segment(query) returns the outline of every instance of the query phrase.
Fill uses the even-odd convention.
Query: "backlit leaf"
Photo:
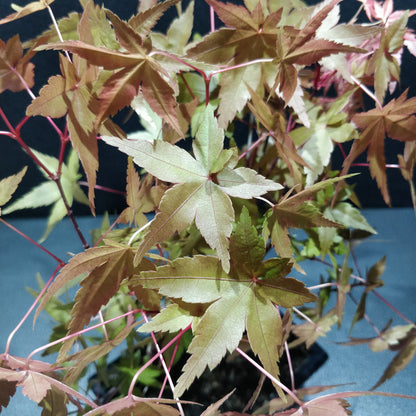
[[[18,34],[9,39],[5,44],[0,38],[0,93],[8,89],[13,92],[23,91],[26,88],[20,79],[23,78],[28,87],[32,88],[34,84],[34,65],[29,61],[34,53],[32,50],[24,55],[22,45]]]
[[[0,207],[6,204],[11,198],[13,194],[16,190],[27,170],[27,167],[24,167],[21,171],[14,175],[5,178],[0,181]],[[1,214],[1,207],[0,212]]]
[[[35,1],[31,2],[25,6],[21,7],[17,5],[12,3],[12,7],[16,12],[11,14],[4,18],[0,20],[0,24],[2,24],[10,22],[31,14],[44,9],[48,7],[55,0],[42,0],[40,1]]]
[[[29,371],[27,376],[21,381],[16,385],[23,386],[22,393],[28,397],[32,400],[38,403],[42,401],[46,397],[47,391],[51,389],[51,385],[45,376],[42,374],[30,371]]]
[[[355,159],[368,148],[367,156],[370,166],[370,172],[372,177],[376,179],[377,184],[386,203],[390,205],[390,199],[387,184],[385,161],[385,140],[386,136],[399,141],[405,142],[414,140],[414,132],[416,128],[416,98],[407,99],[407,90],[399,98],[393,99],[381,108],[376,108],[366,112],[358,113],[354,116],[352,121],[356,124],[361,131],[360,140],[355,140],[348,156],[344,161],[342,173],[347,171]]]
[[[231,233],[234,211],[229,196],[246,199],[250,199],[272,190],[282,189],[281,185],[265,178],[253,170],[243,167],[232,169],[237,162],[234,157],[234,152],[229,149],[223,150],[224,135],[214,116],[212,106],[208,106],[200,118],[193,146],[195,158],[183,149],[162,140],[149,141],[145,140],[122,140],[118,138],[104,136],[102,140],[111,145],[116,146],[122,151],[133,157],[134,162],[159,179],[176,184],[165,193],[161,200],[158,211],[147,230],[143,243],[139,246],[136,257],[136,262],[140,260],[153,245],[164,240],[176,232],[181,232],[194,221],[202,235],[210,246],[215,249],[222,262],[225,271],[229,271],[228,238]]]
[[[272,259],[262,263],[258,257],[253,264],[254,273],[244,276],[233,271],[230,275],[226,274],[216,257],[198,255],[193,257],[177,258],[168,265],[159,267],[155,271],[142,273],[134,280],[149,289],[158,289],[160,293],[173,299],[181,299],[186,302],[199,303],[213,302],[204,312],[194,330],[194,337],[187,351],[192,355],[183,368],[183,372],[175,389],[175,395],[180,396],[188,388],[195,378],[200,376],[207,365],[211,370],[219,363],[227,351],[231,352],[237,347],[245,328],[248,332],[250,344],[266,368],[278,378],[278,349],[282,342],[282,327],[279,313],[275,305],[290,307],[315,300],[315,296],[306,289],[302,282],[286,276],[291,269],[291,265],[287,259]],[[162,328],[171,318],[171,313],[163,312],[156,317],[158,328]],[[235,238],[237,248],[241,237],[241,233],[248,221],[247,215],[243,214],[243,223],[238,227],[236,236],[232,235],[231,239]]]

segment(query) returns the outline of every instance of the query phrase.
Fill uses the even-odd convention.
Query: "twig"
[[[255,361],[245,353],[238,347],[237,346],[236,351],[241,355],[254,366],[263,374],[268,378],[275,384],[277,385],[290,396],[291,396],[294,401],[300,406],[304,405],[303,404],[303,403],[291,390],[278,380],[262,367]]]

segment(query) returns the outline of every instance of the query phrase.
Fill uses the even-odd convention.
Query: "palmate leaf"
[[[234,168],[237,162],[232,151],[223,149],[224,133],[219,127],[213,113],[213,108],[209,105],[201,118],[193,145],[195,159],[186,151],[167,142],[156,140],[152,143],[145,140],[132,141],[111,137],[103,136],[103,140],[110,145],[116,146],[123,152],[133,157],[134,162],[159,179],[176,184],[165,193],[161,200],[158,213],[152,221],[136,254],[136,262],[140,260],[153,245],[164,240],[177,231],[182,231],[194,221],[207,243],[216,250],[225,270],[229,271],[228,237],[231,235],[234,210],[229,196],[248,199],[264,194],[269,191],[281,189],[281,185],[267,179],[248,168]]]
[[[174,405],[178,402],[174,400],[159,398],[144,398],[133,396],[128,396],[121,398],[100,406],[94,406],[94,409],[84,414],[84,416],[100,416],[104,415],[115,416],[178,416],[179,412],[174,407],[165,405],[168,404]]]
[[[122,281],[133,274],[133,272],[141,270],[141,267],[153,269],[151,261],[144,261],[137,269],[133,265],[134,252],[129,246],[107,241],[107,245],[91,248],[71,258],[67,265],[63,268],[42,299],[36,313],[36,317],[52,296],[69,282],[84,273],[89,273],[81,283],[81,287],[75,296],[75,304],[71,312],[72,318],[68,327],[68,335],[83,329],[84,325],[88,324],[92,316],[96,315],[100,310],[118,290]],[[74,339],[70,339],[64,343],[61,349],[59,359],[62,360],[73,344]]]
[[[37,208],[44,206],[52,205],[47,223],[47,227],[40,241],[44,241],[55,226],[68,213],[58,188],[55,183],[49,180],[48,182],[44,182],[34,188],[27,193],[10,204],[2,211],[3,215],[11,213],[17,210]],[[74,200],[88,205],[88,200],[77,182],[80,178],[78,157],[75,152],[71,151],[68,156],[66,163],[62,164],[61,183],[68,205],[71,207]],[[52,172],[57,172],[59,161],[55,158],[41,153],[31,148],[34,155]]]
[[[354,141],[348,157],[344,160],[343,167],[341,174],[348,171],[351,165],[356,158],[367,149],[367,158],[369,162],[371,175],[376,181],[386,204],[390,205],[390,198],[387,185],[386,169],[386,165],[384,150],[386,137],[403,142],[414,142],[415,138],[414,134],[416,127],[416,98],[407,99],[407,89],[399,98],[393,99],[383,107],[356,114],[352,120],[362,132],[359,139]]]
[[[28,106],[26,113],[29,116],[41,115],[47,117],[59,118],[67,115],[67,119],[71,142],[80,159],[88,180],[89,188],[89,205],[94,213],[94,187],[96,183],[96,172],[98,168],[98,159],[97,130],[94,126],[95,118],[95,110],[99,110],[97,99],[93,96],[90,83],[95,76],[96,69],[89,67],[81,74],[78,73],[79,67],[71,63],[60,54],[60,61],[61,75],[50,77],[48,83],[41,90],[38,97]]]
[[[34,65],[30,61],[34,54],[34,50],[31,50],[24,55],[22,45],[18,34],[9,39],[5,44],[0,38],[0,93],[8,89],[13,92],[23,91],[26,87],[21,81],[20,77],[23,78],[28,87],[32,88],[34,84]]]
[[[278,378],[279,372],[277,363],[279,359],[278,351],[282,343],[282,325],[279,312],[275,305],[287,308],[314,300],[315,296],[307,290],[302,283],[292,278],[285,277],[291,269],[288,259],[272,259],[263,263],[264,243],[251,223],[247,209],[243,209],[240,220],[237,224],[235,232],[231,236],[230,248],[231,258],[231,270],[228,275],[221,266],[218,258],[211,256],[196,256],[192,258],[178,258],[166,266],[159,267],[156,271],[142,273],[134,280],[150,289],[157,289],[160,294],[189,303],[211,303],[195,326],[195,336],[188,349],[191,356],[184,368],[175,390],[175,394],[178,398],[188,388],[195,378],[200,376],[207,365],[211,370],[219,363],[227,351],[231,352],[237,347],[245,329],[252,349],[259,357],[265,369]],[[161,330],[164,328],[164,319],[170,322],[172,318],[171,313],[162,311],[156,318],[155,327],[150,322],[150,327]],[[257,239],[256,248],[250,257],[244,255]],[[175,320],[179,319],[179,309],[175,307]],[[189,319],[189,315],[185,313],[183,319]]]
[[[68,361],[72,363],[63,380],[66,384],[71,385],[77,380],[87,365],[92,362],[97,360],[110,352],[118,345],[123,342],[133,329],[136,323],[133,318],[130,322],[127,322],[126,326],[122,329],[119,332],[113,339],[105,341],[100,344],[91,346],[73,354],[68,357]]]
[[[173,87],[163,78],[166,74],[162,66],[154,59],[147,55],[150,51],[139,34],[135,31],[134,27],[118,18],[114,13],[108,11],[108,16],[112,24],[119,43],[127,52],[121,52],[103,47],[99,47],[80,41],[68,41],[43,45],[40,49],[53,49],[66,50],[78,55],[92,65],[102,67],[107,70],[117,70],[104,82],[99,95],[99,109],[95,113],[95,127],[99,126],[104,119],[130,104],[134,97],[141,91],[144,97],[152,109],[168,123],[182,138],[183,134],[178,122],[176,111],[177,106]],[[175,2],[166,2],[169,6]]]
[[[320,190],[338,181],[342,180],[342,178],[336,178],[323,181],[305,189],[292,196],[282,198],[269,212],[267,219],[264,224],[263,229],[264,236],[270,235],[271,241],[277,253],[284,257],[292,257],[293,253],[289,236],[289,228],[333,227],[342,227],[342,225],[325,217],[315,205],[308,200],[312,197]]]
[[[0,24],[4,24],[21,18],[28,15],[43,10],[56,0],[42,0],[40,1],[35,1],[31,2],[25,6],[21,7],[13,3],[12,3],[11,7],[15,10],[15,12],[0,20]]]
[[[9,201],[16,190],[27,170],[27,165],[21,171],[14,175],[5,178],[0,181],[0,215],[1,213],[1,206],[5,205]]]

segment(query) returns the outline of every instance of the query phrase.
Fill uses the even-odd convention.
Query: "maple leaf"
[[[115,400],[111,402],[94,408],[94,409],[84,414],[84,416],[101,416],[102,414],[113,416],[178,416],[179,412],[175,408],[160,403],[173,404],[177,404],[176,400],[172,400],[160,398],[144,398],[133,396],[128,396]]]
[[[128,207],[124,209],[119,218],[119,221],[123,223],[134,224],[139,227],[143,226],[147,223],[147,219],[144,213],[148,213],[154,210],[159,204],[161,198],[166,188],[160,185],[153,185],[153,177],[147,174],[141,182],[138,174],[133,165],[132,158],[129,158],[128,162],[126,192],[126,200]]]
[[[145,44],[142,38],[131,25],[123,21],[111,12],[107,10],[107,15],[111,22],[119,44],[127,52],[122,52],[103,47],[99,47],[80,41],[68,41],[43,45],[39,49],[53,49],[66,50],[78,55],[92,65],[102,67],[107,70],[115,70],[104,82],[99,93],[98,110],[94,112],[94,126],[98,127],[103,120],[130,104],[134,97],[141,91],[151,108],[176,130],[179,135],[183,135],[177,119],[176,110],[177,105],[174,95],[174,88],[165,80],[166,72],[156,59],[148,55],[150,51],[149,46]],[[166,4],[170,5],[175,2],[169,0]]]
[[[226,26],[206,36],[197,44],[188,50],[187,56],[211,63],[226,63],[232,70],[224,72],[221,77],[219,117],[220,126],[224,128],[237,112],[243,109],[250,95],[247,85],[255,91],[263,79],[271,90],[282,96],[288,105],[294,104],[298,112],[300,107],[291,101],[294,95],[300,96],[302,91],[299,87],[297,66],[310,65],[324,57],[335,53],[348,52],[364,52],[361,49],[323,39],[312,39],[316,31],[331,10],[340,0],[334,0],[315,14],[301,31],[289,25],[278,27],[281,22],[283,8],[272,12],[262,5],[258,4],[250,10],[244,7],[228,3],[224,4],[215,0],[209,0],[208,2]]]
[[[233,149],[223,149],[224,133],[219,127],[213,113],[213,108],[208,106],[201,117],[193,147],[195,158],[183,149],[161,140],[156,140],[152,143],[146,140],[130,141],[117,138],[103,136],[103,140],[110,145],[116,146],[123,152],[133,157],[134,162],[159,179],[176,184],[165,193],[161,200],[158,213],[152,221],[136,254],[136,262],[140,260],[153,245],[168,238],[176,231],[181,232],[195,220],[195,224],[209,245],[216,250],[225,270],[229,270],[228,238],[231,234],[234,211],[230,197],[249,199],[263,194],[269,191],[281,189],[281,185],[267,179],[250,169],[241,167],[235,168],[238,160]]]
[[[392,139],[404,142],[412,142],[415,140],[414,133],[416,126],[416,98],[407,99],[407,89],[399,98],[393,99],[383,107],[356,114],[352,120],[361,131],[360,138],[354,141],[348,157],[344,160],[343,167],[341,174],[348,170],[355,159],[368,148],[367,153],[367,158],[369,162],[371,176],[376,179],[377,184],[387,205],[390,205],[390,199],[387,184],[385,161],[384,146],[386,136]]]
[[[0,93],[8,89],[13,92],[18,92],[23,90],[27,87],[22,83],[21,79],[22,77],[29,88],[32,88],[34,84],[34,65],[30,61],[34,54],[33,49],[24,55],[22,46],[19,35],[14,35],[5,43],[0,38]]]
[[[48,182],[43,182],[21,197],[7,206],[3,211],[3,215],[11,213],[17,210],[52,205],[51,211],[48,220],[46,229],[40,241],[45,240],[56,224],[68,213],[58,188],[54,182],[49,180]],[[68,156],[67,163],[62,164],[61,171],[61,184],[68,204],[71,208],[74,200],[88,205],[88,200],[77,182],[80,179],[78,158],[75,152],[71,151]],[[35,155],[50,172],[57,172],[59,161],[55,158],[41,153],[33,149],[30,149]],[[41,170],[46,179],[50,179],[43,170]]]
[[[71,313],[72,318],[68,326],[68,335],[75,333],[80,330],[90,321],[91,317],[98,313],[102,305],[106,304],[119,289],[122,281],[142,268],[153,268],[152,263],[146,260],[136,269],[133,265],[134,253],[131,247],[118,243],[107,241],[107,245],[91,248],[71,258],[67,265],[63,267],[60,273],[51,285],[40,303],[36,313],[36,317],[52,296],[69,282],[84,273],[89,273],[82,281],[81,286],[75,296],[75,303]],[[63,344],[58,359],[62,359],[70,349],[75,339],[71,338]]]
[[[36,12],[43,10],[48,7],[52,3],[56,0],[42,0],[40,1],[34,1],[22,7],[12,3],[11,6],[15,11],[15,12],[0,20],[0,25],[16,20]]]
[[[387,89],[392,79],[398,82],[400,81],[400,65],[395,56],[403,48],[404,36],[407,30],[408,12],[402,14],[400,19],[396,20],[390,25],[385,30],[381,35],[380,46],[375,52],[368,63],[367,74],[371,74],[374,73],[374,84],[376,96],[380,102],[383,102]]]
[[[287,134],[286,129],[286,123],[283,111],[285,109],[272,109],[270,105],[264,101],[260,95],[248,86],[247,86],[252,100],[247,104],[250,110],[256,118],[258,122],[262,124],[270,135],[275,141],[275,145],[278,152],[284,161],[294,178],[297,176],[293,167],[293,161],[306,167],[306,163],[299,154],[293,141],[291,135]]]
[[[315,322],[306,322],[302,324],[293,326],[292,331],[299,338],[289,344],[291,349],[292,348],[304,342],[308,350],[312,344],[313,344],[317,341],[320,336],[326,336],[326,333],[330,330],[332,325],[337,322],[338,319],[333,310],[327,313],[327,314],[320,318]]]
[[[5,205],[9,201],[16,190],[27,170],[27,165],[21,171],[14,175],[5,178],[0,181],[0,216],[1,214],[1,206]]]
[[[135,320],[131,319],[119,332],[114,338],[97,345],[93,345],[80,351],[68,356],[67,361],[73,363],[65,375],[64,380],[63,380],[66,384],[71,385],[76,381],[83,371],[86,366],[90,363],[97,360],[110,352],[118,345],[126,339],[126,338],[131,332],[136,324]]]
[[[179,298],[188,303],[211,303],[195,326],[195,336],[188,349],[191,356],[183,368],[183,372],[175,389],[175,396],[179,397],[190,385],[195,377],[199,377],[207,365],[211,370],[220,362],[227,350],[231,353],[237,346],[246,328],[251,348],[259,357],[266,370],[278,377],[279,372],[277,363],[279,359],[278,349],[282,343],[282,327],[280,315],[275,305],[287,308],[314,300],[315,296],[307,290],[301,282],[286,276],[292,267],[288,259],[272,259],[263,261],[265,243],[252,225],[247,209],[244,208],[230,240],[231,268],[228,274],[221,268],[219,259],[212,256],[196,256],[192,258],[178,258],[166,266],[159,267],[154,272],[143,272],[135,280],[147,288],[158,289],[159,293],[170,298]],[[161,328],[163,318],[170,320],[172,315],[161,312],[156,327]]]
[[[335,227],[343,227],[340,223],[331,220],[325,217],[314,203],[308,200],[320,190],[342,179],[340,178],[335,178],[317,183],[292,196],[285,196],[266,214],[267,218],[263,226],[263,234],[265,237],[270,235],[271,241],[277,253],[283,257],[292,257],[293,253],[289,236],[289,228]]]
[[[52,386],[52,388],[48,390],[44,398],[37,405],[42,408],[42,416],[67,416],[68,412],[67,407],[67,397],[65,393],[59,390],[56,386]]]
[[[400,341],[399,350],[387,367],[383,374],[377,382],[371,389],[374,390],[386,381],[393,377],[395,374],[407,366],[413,359],[416,353],[416,331],[412,327],[405,338]]]
[[[306,176],[306,187],[311,186],[322,173],[325,167],[329,164],[334,147],[334,143],[342,143],[353,139],[357,137],[357,132],[355,128],[348,120],[348,116],[343,110],[348,103],[354,91],[352,91],[343,95],[332,103],[326,111],[321,107],[315,103],[310,103],[307,109],[310,122],[310,127],[305,126],[297,128],[290,132],[290,135],[298,149],[298,153],[307,165],[304,169]]]

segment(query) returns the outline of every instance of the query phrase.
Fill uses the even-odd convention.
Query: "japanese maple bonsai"
[[[80,0],[82,9],[56,21],[51,6],[54,0],[40,0],[21,7],[13,5],[16,12],[0,20],[2,25],[47,8],[53,20],[49,30],[22,44],[18,34],[0,43],[0,90],[27,91],[32,98],[17,126],[9,123],[7,106],[0,111],[5,129],[0,134],[18,142],[48,179],[20,198],[11,198],[29,167],[16,167],[16,173],[0,181],[1,224],[11,226],[6,216],[13,211],[45,205],[45,192],[52,207],[44,237],[67,214],[85,249],[66,262],[49,252],[59,266],[41,290],[29,311],[47,309],[66,332],[53,331],[50,342],[23,359],[11,355],[12,334],[0,359],[1,406],[7,407],[18,386],[43,409],[42,414],[67,414],[69,403],[79,415],[188,414],[180,399],[208,367],[212,371],[229,352],[244,358],[247,366],[255,366],[262,376],[259,386],[256,379],[245,409],[235,409],[234,415],[248,412],[263,384],[271,381],[277,397],[268,411],[283,415],[315,414],[324,405],[332,415],[349,415],[345,398],[371,393],[347,391],[303,401],[305,395],[327,389],[294,389],[279,381],[279,362],[284,354],[290,363],[290,346],[304,342],[308,348],[342,319],[344,304],[352,290],[363,293],[351,325],[363,318],[367,294],[382,285],[383,258],[364,276],[355,276],[347,264],[352,239],[375,232],[362,215],[352,182],[362,180],[350,173],[360,155],[367,154],[367,165],[387,205],[391,205],[384,152],[386,139],[404,143],[396,166],[408,183],[414,204],[413,171],[416,159],[416,99],[399,90],[401,56],[405,47],[416,56],[416,39],[407,22],[416,11],[393,10],[393,1],[360,0],[361,8],[349,22],[340,23],[339,0],[308,6],[299,0],[247,0],[237,5],[208,0],[211,31],[204,36],[193,31],[194,1],[187,2],[182,10],[181,0],[141,1],[128,22],[92,1]],[[75,201],[87,204],[95,215],[95,191],[113,191],[96,182],[97,169],[112,169],[99,163],[98,140],[126,155],[125,208],[110,225],[107,216],[90,246],[78,226],[72,206]],[[86,367],[94,362],[99,373],[109,351],[126,340],[126,354],[121,356],[122,378],[113,401],[97,403],[76,389]],[[410,362],[416,350],[414,325],[408,319],[405,326],[386,328],[375,340],[385,340],[385,348],[405,340],[377,386]],[[27,145],[21,129],[38,115],[49,121],[60,141],[59,155],[46,155]],[[59,71],[35,94],[33,56],[47,49],[59,51]],[[289,277],[293,270],[308,275],[301,261],[312,258],[333,268],[321,285],[310,289],[302,279]],[[127,132],[112,117],[127,108],[137,114],[137,131]],[[156,22],[174,5],[178,13],[164,34],[155,29]],[[76,282],[80,287],[68,305],[54,296]],[[178,380],[172,380],[171,368],[185,350],[189,355]],[[59,353],[53,365],[32,358],[36,352],[53,352],[59,345]],[[229,395],[205,409],[204,416],[216,414]],[[160,397],[143,398],[149,386],[160,388]],[[336,297],[336,307],[324,308],[330,297]],[[338,151],[344,158],[337,168],[334,157]],[[301,238],[290,232],[294,228],[305,231]],[[86,175],[87,195],[83,193],[82,173]],[[371,24],[356,23],[365,15]],[[305,322],[294,325],[293,314]],[[32,241],[41,251],[47,251],[40,243]],[[225,26],[216,27],[215,15]],[[99,315],[98,325],[89,321]],[[61,129],[57,119],[65,120]]]

